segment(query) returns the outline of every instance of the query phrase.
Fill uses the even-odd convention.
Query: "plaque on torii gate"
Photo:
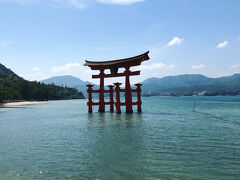
[[[100,78],[100,88],[97,90],[92,89],[93,85],[87,85],[88,89],[88,112],[92,114],[92,106],[97,105],[99,106],[98,112],[105,112],[105,105],[110,105],[110,111],[114,112],[114,103],[116,108],[116,113],[121,113],[121,106],[126,106],[126,113],[133,113],[132,105],[137,105],[138,112],[141,112],[141,103],[142,105],[141,96],[141,84],[135,84],[137,89],[132,89],[130,83],[130,76],[140,75],[140,71],[130,71],[130,68],[134,66],[139,66],[142,62],[150,59],[148,55],[149,51],[145,53],[137,56],[124,59],[115,60],[109,61],[86,61],[84,65],[89,67],[93,70],[98,70],[101,72],[97,75],[92,75],[92,79]],[[111,78],[114,77],[125,77],[125,89],[120,88],[121,83],[115,82],[115,90],[113,85],[110,85],[108,90],[104,90],[104,78]],[[92,100],[92,93],[99,93],[99,102],[93,102]],[[125,102],[120,102],[120,92],[125,92]],[[132,101],[132,92],[137,92],[137,101],[135,102]],[[109,93],[109,101],[105,101],[104,93]],[[125,71],[121,73],[117,73],[119,68],[125,68]],[[111,74],[106,74],[103,72],[107,69],[110,69]],[[113,95],[115,91],[116,100],[114,102]]]

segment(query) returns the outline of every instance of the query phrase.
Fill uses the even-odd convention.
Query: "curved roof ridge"
[[[127,58],[119,59],[115,60],[103,61],[91,61],[85,60],[86,62],[91,63],[107,63],[112,62],[125,60],[134,59],[138,58],[145,55],[148,55],[149,51],[148,51],[144,53],[143,54],[131,57]]]
[[[149,51],[148,51],[144,53],[143,54],[128,58],[115,60],[105,61],[90,61],[84,60],[86,61],[84,65],[87,66],[92,67],[90,68],[97,67],[101,67],[105,68],[105,69],[114,67],[115,66],[122,67],[120,66],[124,66],[127,64],[125,63],[130,63],[131,61],[132,65],[130,66],[136,66],[142,64],[140,63],[146,60],[148,60],[150,59],[148,55],[149,53]]]

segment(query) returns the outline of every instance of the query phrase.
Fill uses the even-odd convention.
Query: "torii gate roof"
[[[106,61],[87,61],[87,59],[84,65],[87,66],[89,66],[92,70],[105,69],[117,68],[135,66],[141,65],[141,62],[145,61],[150,59],[148,55],[149,53],[149,51],[146,52],[140,55],[128,58],[116,60]]]

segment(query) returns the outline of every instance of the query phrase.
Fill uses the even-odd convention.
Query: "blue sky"
[[[141,68],[141,76],[134,78],[133,83],[151,77],[161,77],[169,75],[200,73],[212,77],[216,77],[240,73],[240,0],[137,0],[0,0],[0,62],[10,68],[22,77],[31,80],[39,80],[58,75],[71,74],[83,80],[91,80],[91,72],[88,68],[83,66],[84,60],[107,60],[123,58],[137,55],[150,50],[150,61],[144,62]]]

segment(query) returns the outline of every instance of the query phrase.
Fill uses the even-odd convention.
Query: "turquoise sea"
[[[153,97],[143,98],[143,113],[124,114],[124,108],[122,114],[108,113],[98,113],[95,106],[93,115],[87,113],[86,100],[51,101],[45,104],[22,106],[7,108],[0,108],[0,180],[51,179],[96,179],[100,180],[119,179],[177,179],[197,179],[202,180],[213,179],[240,180],[240,96],[236,97]],[[194,99],[196,103],[196,111],[193,112]]]

